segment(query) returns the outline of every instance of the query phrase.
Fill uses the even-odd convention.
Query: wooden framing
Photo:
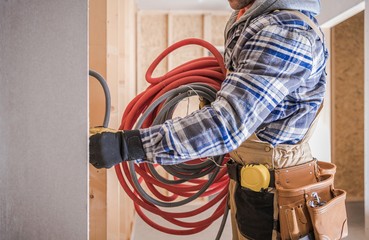
[[[134,1],[130,0],[92,0],[90,4],[90,68],[95,70],[102,74],[106,79],[110,89],[112,106],[109,127],[117,129],[119,127],[122,114],[128,102],[136,95],[135,46],[136,39],[135,34],[136,11]],[[104,170],[98,170],[90,166],[90,239],[94,240],[109,239],[130,239],[134,210],[132,202],[122,189],[119,183],[114,169]],[[101,88],[98,84],[92,83],[90,87],[90,126],[94,126],[101,125],[104,112],[104,106],[105,102]]]
[[[90,165],[89,170],[90,175],[89,190],[90,201],[89,202],[89,235],[91,240],[106,239],[107,227],[107,218],[106,214],[107,208],[107,193],[106,179],[107,175],[106,170],[103,169],[99,170]],[[106,79],[106,57],[107,53],[106,42],[106,13],[106,0],[94,0],[89,2],[89,68],[99,72]],[[95,80],[90,80],[89,100],[90,108],[90,112],[89,116],[90,122],[90,126],[99,126],[103,123],[104,109],[104,96],[100,84]]]

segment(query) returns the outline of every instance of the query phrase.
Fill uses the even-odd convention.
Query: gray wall
[[[38,239],[88,239],[88,229],[88,118],[87,71],[88,67],[87,36],[87,0],[82,0],[0,0],[0,239]]]

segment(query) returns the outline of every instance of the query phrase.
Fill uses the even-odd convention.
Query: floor
[[[138,216],[136,216],[136,220],[133,231],[132,235],[131,240],[187,240],[210,240],[215,239],[220,225],[221,219],[219,219],[210,226],[210,227],[203,231],[194,235],[180,236],[176,236],[163,233],[149,226]],[[369,239],[369,237],[365,238],[364,227],[364,202],[351,202],[347,204],[347,209],[349,228],[349,236],[344,240],[362,240]],[[228,240],[232,239],[230,223],[229,217],[222,236],[220,240]],[[174,227],[171,223],[166,222],[160,218],[154,215],[148,214],[151,220],[166,227]],[[182,211],[194,209],[194,206],[185,206],[175,210],[183,212]],[[203,214],[199,215],[204,218],[212,213],[212,209],[210,209]],[[193,221],[195,218],[190,218],[186,221]],[[199,216],[196,218],[197,222],[200,219]]]
[[[369,237],[366,238],[365,236],[364,209],[364,203],[362,202],[348,202],[346,206],[347,206],[347,212],[348,218],[349,230],[348,228],[349,233],[348,237],[345,239],[350,240],[360,240],[369,239]]]
[[[167,234],[159,231],[153,228],[148,225],[136,214],[136,220],[133,231],[132,235],[131,240],[206,240],[210,240],[215,239],[221,222],[221,218],[217,220],[211,225],[203,231],[193,235],[189,235],[179,236]],[[180,228],[152,214],[148,214],[151,220],[165,227],[178,229]],[[213,213],[214,209],[211,208],[206,211],[198,216],[186,219],[180,219],[187,222],[192,222],[202,220],[209,216]],[[228,240],[232,239],[231,229],[230,222],[230,218],[228,218],[222,235],[221,240]],[[183,212],[192,210],[198,208],[198,205],[193,206],[189,205],[190,206],[183,206],[178,208],[174,208],[169,211],[178,212]]]

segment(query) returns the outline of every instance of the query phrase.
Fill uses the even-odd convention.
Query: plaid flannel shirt
[[[323,41],[307,24],[291,13],[281,11],[262,15],[254,19],[245,27],[242,23],[230,33],[226,42],[226,53],[233,53],[225,57],[226,67],[232,70],[223,83],[215,101],[209,106],[195,112],[183,118],[176,118],[167,121],[163,124],[140,130],[143,144],[147,158],[136,162],[148,161],[163,164],[176,164],[193,159],[210,156],[222,155],[235,149],[255,132],[260,139],[273,145],[282,144],[296,144],[302,139],[309,128],[323,100],[326,83],[325,69],[327,54]],[[310,13],[306,13],[311,19]]]

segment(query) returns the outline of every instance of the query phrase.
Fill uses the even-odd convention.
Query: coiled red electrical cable
[[[153,102],[165,93],[180,86],[193,83],[200,83],[219,90],[221,83],[225,78],[226,72],[221,55],[214,46],[207,42],[200,39],[186,39],[172,45],[157,57],[147,70],[146,79],[151,85],[143,92],[135,97],[128,105],[123,115],[120,129],[132,129],[140,116]],[[137,212],[142,219],[151,226],[156,229],[169,234],[182,235],[194,234],[203,230],[222,215],[226,206],[227,191],[229,179],[226,173],[226,168],[221,168],[210,187],[200,197],[212,196],[211,200],[202,206],[187,212],[171,212],[165,211],[149,201],[136,190],[134,182],[131,177],[127,161],[115,166],[116,172],[121,185],[130,198],[134,201],[134,205]],[[139,182],[144,183],[151,192],[157,199],[168,202],[172,202],[181,197],[190,197],[207,183],[208,180],[203,178],[195,179],[191,179],[174,185],[161,182],[150,173],[147,162],[139,164],[134,164],[134,170],[139,176]],[[163,76],[155,78],[152,75],[155,69],[162,60],[169,54],[175,50],[186,45],[199,45],[209,50],[214,56],[196,59],[183,64],[170,71]],[[146,216],[142,210],[142,208],[161,217],[171,223],[180,227],[182,229],[173,229],[157,224]],[[219,203],[214,212],[206,219],[195,222],[184,222],[179,219],[194,216],[204,211]],[[141,127],[150,127],[157,113],[161,109],[162,103],[146,118]],[[159,189],[166,189],[170,194],[169,196],[160,193]],[[205,161],[200,159],[189,162],[195,164]],[[222,163],[226,162],[225,158]]]

